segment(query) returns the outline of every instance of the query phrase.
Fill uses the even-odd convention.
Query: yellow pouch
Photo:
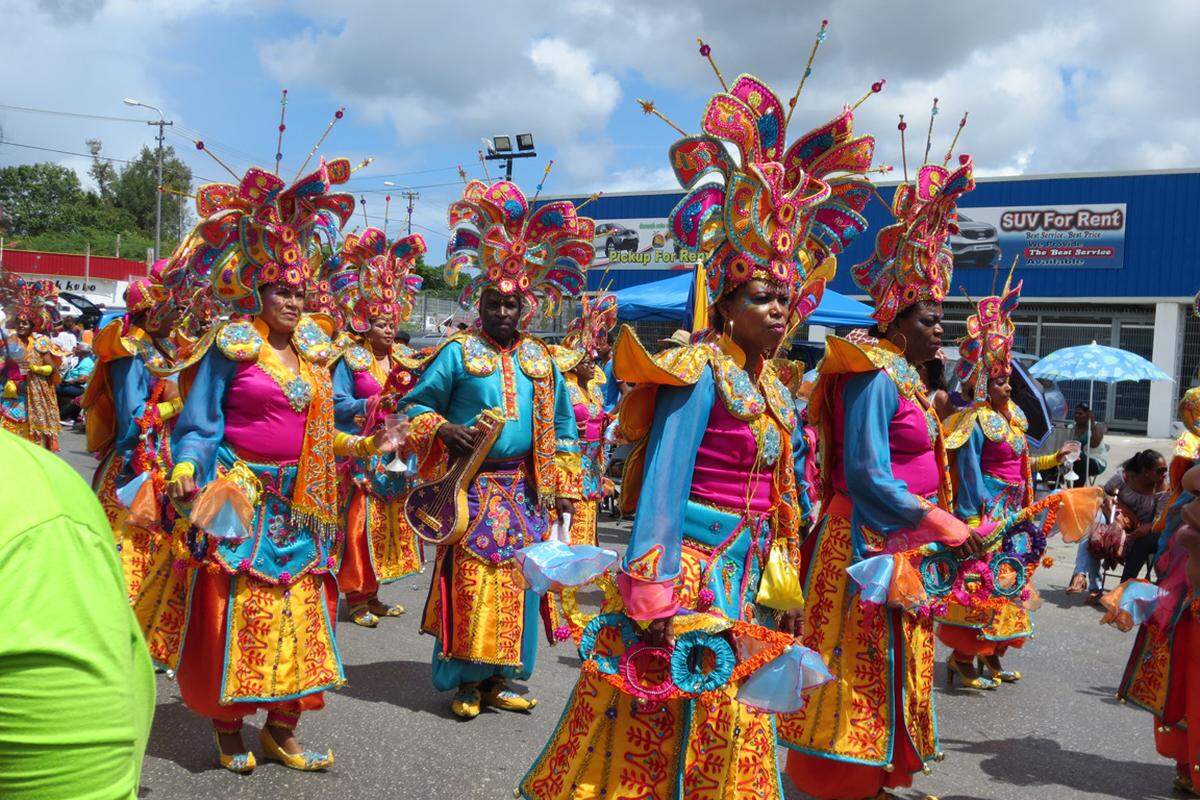
[[[757,604],[779,611],[790,611],[803,608],[805,604],[799,573],[790,557],[786,541],[775,541],[772,545],[766,562],[764,566],[756,599]]]

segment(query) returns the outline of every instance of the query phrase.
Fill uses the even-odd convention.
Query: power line
[[[434,188],[463,185],[461,181],[452,181],[449,182],[419,185],[407,185],[403,186],[387,187],[383,189],[353,189],[357,193],[392,194],[403,194],[403,192],[410,190]]]
[[[96,158],[101,160],[128,164],[133,162],[131,160],[97,155],[94,156],[89,153],[82,153],[46,147],[24,144],[5,139],[0,139],[0,145],[6,145],[41,151],[50,152],[67,155],[78,156],[89,158]]]
[[[42,151],[87,158],[94,158],[105,161],[130,164],[135,162],[132,160],[91,154],[19,143],[6,139],[0,139],[0,146],[6,145]],[[227,180],[219,180],[193,174],[193,180],[208,183],[227,183]]]
[[[35,108],[0,104],[0,110],[4,110],[58,116],[136,123],[145,123],[146,119],[109,116]]]
[[[354,178],[350,180],[372,180],[409,175],[426,174],[445,171],[457,170],[458,165],[451,166],[398,172],[376,174]]]

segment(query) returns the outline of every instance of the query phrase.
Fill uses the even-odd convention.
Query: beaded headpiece
[[[582,351],[594,358],[603,343],[607,343],[609,335],[616,325],[618,309],[617,297],[610,293],[590,297],[586,296],[581,299],[580,316],[569,323],[562,342],[563,346]]]
[[[513,182],[499,181],[490,185],[474,179],[465,186],[462,198],[450,205],[447,222],[452,231],[447,250],[446,279],[455,286],[461,269],[469,267],[479,271],[464,287],[459,301],[466,309],[475,306],[484,289],[494,289],[502,294],[521,296],[524,306],[523,322],[528,322],[538,310],[540,299],[546,302],[545,312],[550,313],[564,297],[577,297],[585,287],[585,271],[594,258],[594,220],[577,214],[576,206],[571,201],[551,201],[534,210],[533,205]]]
[[[639,101],[645,113],[657,115],[685,136],[670,147],[671,166],[687,194],[669,216],[670,231],[678,242],[698,252],[706,272],[709,298],[713,303],[755,277],[786,285],[793,290],[793,325],[816,309],[826,280],[833,278],[837,254],[868,225],[861,213],[872,193],[867,178],[874,152],[874,138],[853,135],[853,109],[882,88],[885,81],[877,81],[854,107],[846,107],[838,116],[787,146],[786,129],[804,81],[786,106],[762,80],[743,73],[729,87],[713,61],[710,46],[701,42],[699,51],[712,65],[725,90],[711,98],[701,119],[701,135],[688,135],[659,112],[651,101]],[[827,22],[823,22],[803,77],[807,79],[818,44],[824,39]],[[727,144],[737,151],[737,161],[729,154]]]
[[[262,286],[280,283],[295,287],[305,287],[310,279],[308,260],[322,240],[332,241],[353,212],[355,200],[348,194],[330,194],[331,187],[345,182],[351,174],[350,161],[338,158],[328,163],[321,159],[317,169],[288,186],[276,175],[256,167],[249,169],[238,184],[208,184],[197,189],[196,210],[201,222],[173,254],[164,273],[164,283],[170,290],[182,285],[195,287],[207,282],[215,298],[233,312],[256,315],[262,308],[259,291]]]
[[[24,318],[29,320],[35,332],[42,332],[48,329],[56,313],[53,309],[58,297],[57,287],[52,281],[46,280],[27,281],[15,273],[0,270],[0,301],[10,322],[18,318]]]
[[[395,241],[389,247],[384,233],[378,229],[368,228],[361,237],[348,237],[342,249],[342,268],[334,274],[335,289],[345,310],[346,326],[359,335],[370,329],[372,319],[387,315],[398,324],[408,319],[412,312],[414,299],[422,284],[422,279],[415,271],[417,259],[426,252],[426,244],[421,234],[411,234]]]
[[[988,379],[1010,375],[1012,370],[1011,358],[1015,329],[1011,316],[1019,303],[1022,282],[1011,288],[1011,274],[1001,294],[983,298],[979,303],[976,312],[967,319],[967,334],[959,342],[960,359],[955,370],[957,375],[964,384],[974,381],[974,399],[976,403],[987,401]]]
[[[953,256],[947,241],[950,235],[957,232],[956,205],[959,199],[974,188],[973,163],[969,155],[959,155],[959,167],[952,171],[946,168],[959,134],[967,121],[964,115],[942,165],[925,163],[919,169],[914,183],[909,183],[907,177],[907,160],[905,154],[905,182],[896,187],[890,210],[897,222],[878,231],[874,253],[871,258],[853,267],[852,276],[856,284],[869,294],[875,303],[873,317],[883,330],[892,322],[900,311],[920,301],[942,301],[949,291],[953,268]],[[933,121],[937,113],[937,101],[935,97],[925,152],[928,160]],[[899,127],[902,141],[906,124],[901,116]]]

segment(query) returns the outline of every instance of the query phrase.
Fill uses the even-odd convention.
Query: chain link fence
[[[447,323],[452,327],[459,322],[472,323],[477,315],[473,312],[463,309],[455,299],[420,294],[416,299],[411,317],[404,327],[417,335],[431,335],[441,333]],[[558,332],[564,330],[571,320],[577,316],[577,303],[571,299],[563,302],[557,313],[547,318],[534,319],[531,329],[544,332]]]
[[[1013,351],[1041,357],[1062,348],[1093,343],[1114,347],[1151,359],[1154,333],[1154,308],[1142,305],[1096,305],[1086,306],[1045,303],[1024,303],[1013,316],[1017,329]],[[1058,385],[1072,408],[1077,404],[1091,402],[1096,418],[1117,429],[1144,432],[1147,424],[1150,382],[1095,383],[1093,394],[1088,381],[1061,381]],[[1200,364],[1200,322],[1190,318],[1185,329],[1183,378],[1180,382],[1184,389]],[[952,342],[965,335],[965,319],[971,312],[963,303],[946,304],[945,341]]]

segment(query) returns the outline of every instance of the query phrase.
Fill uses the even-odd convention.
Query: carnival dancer
[[[3,373],[0,377],[0,423],[5,429],[54,452],[58,452],[58,434],[61,425],[55,387],[60,379],[59,368],[65,355],[46,334],[52,319],[52,309],[57,299],[57,288],[51,280],[27,281],[14,274],[3,271],[0,275],[0,300],[4,304],[9,330],[0,329],[4,347]]]
[[[176,383],[169,377],[177,367],[177,352],[171,338],[178,315],[177,300],[163,288],[159,275],[152,272],[152,277],[131,281],[125,293],[127,313],[109,324],[95,336],[93,347],[98,363],[79,404],[86,412],[87,447],[100,460],[92,484],[112,527],[130,598],[138,597],[145,575],[157,557],[165,558],[168,569],[174,558],[161,526],[149,524],[141,507],[133,522],[128,520],[133,499],[123,502],[117,492],[135,480],[150,480],[149,501],[156,508],[153,481],[158,479],[160,491],[168,458],[169,426],[183,406]]]
[[[959,378],[973,404],[945,420],[946,448],[952,452],[956,516],[974,529],[986,520],[998,522],[1034,503],[1033,473],[1057,466],[1072,452],[1077,452],[1077,443],[1068,443],[1058,452],[1034,457],[1026,440],[1027,421],[1021,409],[1011,399],[1011,355],[1015,326],[1010,317],[1019,302],[1021,284],[1011,287],[1011,272],[1002,294],[981,299],[976,313],[967,319],[967,335],[960,343]],[[994,595],[966,605],[949,596],[947,614],[939,620],[936,637],[952,651],[947,664],[947,680],[960,679],[965,688],[994,690],[1000,683],[1021,680],[1020,672],[1003,669],[1000,659],[1008,648],[1022,648],[1034,628],[1028,611],[1037,605],[1031,581],[1045,551],[1045,543],[1032,522],[1009,529],[983,555],[984,561],[1003,551],[1024,564],[1024,578],[1002,572],[1015,569],[1013,561],[995,562],[1001,574],[992,574],[995,581],[1021,582],[1028,596],[1007,598]]]
[[[612,491],[612,484],[606,476],[608,446],[605,442],[605,435],[613,415],[606,408],[604,395],[607,378],[600,366],[610,359],[609,335],[616,321],[617,301],[613,294],[603,294],[594,298],[584,297],[581,304],[581,315],[571,323],[561,346],[552,346],[551,351],[558,369],[563,376],[569,400],[574,411],[579,435],[580,461],[580,485],[569,537],[572,544],[597,545],[597,520],[600,501]]]
[[[464,308],[478,307],[479,325],[454,334],[434,352],[403,405],[412,420],[410,440],[422,479],[443,476],[451,462],[471,454],[477,445],[473,426],[486,411],[504,422],[475,476],[467,475],[465,533],[457,542],[438,548],[421,630],[436,637],[433,658],[433,684],[439,691],[454,691],[451,712],[466,720],[477,716],[484,705],[511,711],[529,711],[537,702],[508,689],[508,679],[528,680],[535,666],[539,601],[526,589],[513,555],[524,546],[544,539],[549,531],[546,509],[554,509],[560,519],[574,510],[579,464],[576,424],[563,381],[545,344],[524,332],[539,306],[538,294],[551,304],[582,291],[585,270],[593,257],[593,220],[579,216],[571,202],[549,202],[535,210],[515,183],[471,181],[449,211],[449,223],[454,230],[448,250],[447,275],[453,284],[464,265],[479,271],[459,296]],[[441,520],[431,536],[441,538],[454,523]]]
[[[887,798],[888,789],[912,785],[912,775],[939,757],[933,701],[934,643],[932,618],[896,605],[875,606],[860,601],[847,568],[875,554],[904,552],[932,541],[970,553],[978,550],[981,539],[951,513],[951,492],[941,428],[918,375],[917,365],[935,357],[941,345],[941,303],[950,285],[953,261],[948,243],[956,200],[973,187],[971,160],[962,155],[954,172],[934,163],[921,166],[915,182],[898,185],[890,209],[898,222],[878,232],[874,257],[852,269],[855,282],[874,298],[876,327],[848,338],[830,337],[808,410],[820,432],[823,461],[823,519],[806,543],[805,584],[807,605],[803,642],[820,653],[837,678],[814,692],[800,713],[780,719],[780,742],[790,749],[786,771],[801,791],[817,798]]]
[[[218,324],[213,343],[184,381],[190,385],[171,440],[175,463],[166,492],[176,503],[191,503],[190,519],[175,528],[182,552],[194,559],[185,613],[159,613],[147,635],[152,650],[165,649],[166,666],[175,666],[182,699],[189,709],[213,722],[221,765],[234,772],[251,772],[256,761],[241,739],[242,718],[267,710],[260,740],[265,756],[299,771],[323,770],[333,763],[333,753],[302,749],[293,733],[302,713],[323,708],[323,692],[345,682],[334,632],[337,590],[333,574],[340,535],[335,455],[366,456],[390,450],[403,431],[382,431],[369,439],[336,432],[329,362],[334,350],[327,333],[303,313],[307,278],[305,266],[316,227],[340,228],[353,210],[353,198],[328,192],[350,176],[348,160],[325,161],[290,187],[272,173],[252,167],[238,185],[202,186],[197,195],[198,239],[193,252],[177,253],[172,266],[181,271],[211,270],[209,289],[238,319]],[[168,609],[181,605],[179,587],[143,587],[165,594]]]
[[[396,327],[411,315],[413,297],[420,287],[422,279],[411,272],[416,259],[427,250],[420,234],[404,237],[389,246],[382,230],[370,227],[360,234],[346,237],[336,270],[350,275],[334,275],[335,288],[339,288],[346,330],[355,341],[339,357],[333,371],[334,407],[338,428],[348,433],[372,434],[383,427],[387,414],[396,412],[397,403],[416,380],[401,362],[403,354],[394,341]],[[378,597],[379,586],[420,572],[422,563],[421,550],[415,533],[401,522],[405,473],[389,469],[390,458],[374,457],[347,460],[351,494],[344,510],[345,539],[340,559],[337,584],[348,602],[352,622],[364,627],[377,627],[380,617],[395,617],[404,613],[404,606],[383,604]]]
[[[1195,600],[1200,587],[1200,466],[1195,466],[1200,438],[1200,388],[1192,388],[1181,397],[1178,412],[1185,429],[1179,439],[1170,468],[1171,503],[1154,528],[1162,533],[1153,563],[1158,579],[1154,588],[1139,580],[1127,581],[1101,601],[1108,612],[1104,619],[1127,631],[1136,622],[1141,624],[1118,691],[1119,699],[1153,713],[1155,744],[1159,754],[1175,762],[1174,790],[1192,795],[1197,793],[1200,770],[1200,607]],[[1131,599],[1139,596],[1150,611],[1135,619]],[[1200,317],[1200,293],[1193,301],[1193,312]]]
[[[527,800],[636,796],[656,800],[743,796],[771,800],[784,797],[776,756],[775,705],[749,701],[745,692],[763,665],[785,654],[816,656],[793,645],[803,603],[798,571],[800,517],[794,479],[792,436],[798,421],[792,397],[770,362],[788,332],[815,310],[838,251],[866,225],[858,215],[868,196],[873,139],[853,136],[850,109],[785,150],[785,107],[768,85],[745,74],[712,98],[701,119],[702,134],[681,139],[671,147],[670,162],[687,193],[669,218],[674,240],[701,255],[710,307],[707,329],[652,358],[627,328],[614,347],[614,374],[635,386],[620,405],[620,434],[635,445],[625,467],[622,510],[636,510],[630,542],[616,579],[620,594],[583,630],[580,645],[585,665],[556,730],[518,789]],[[795,711],[804,684],[790,682],[777,673],[772,681]]]

